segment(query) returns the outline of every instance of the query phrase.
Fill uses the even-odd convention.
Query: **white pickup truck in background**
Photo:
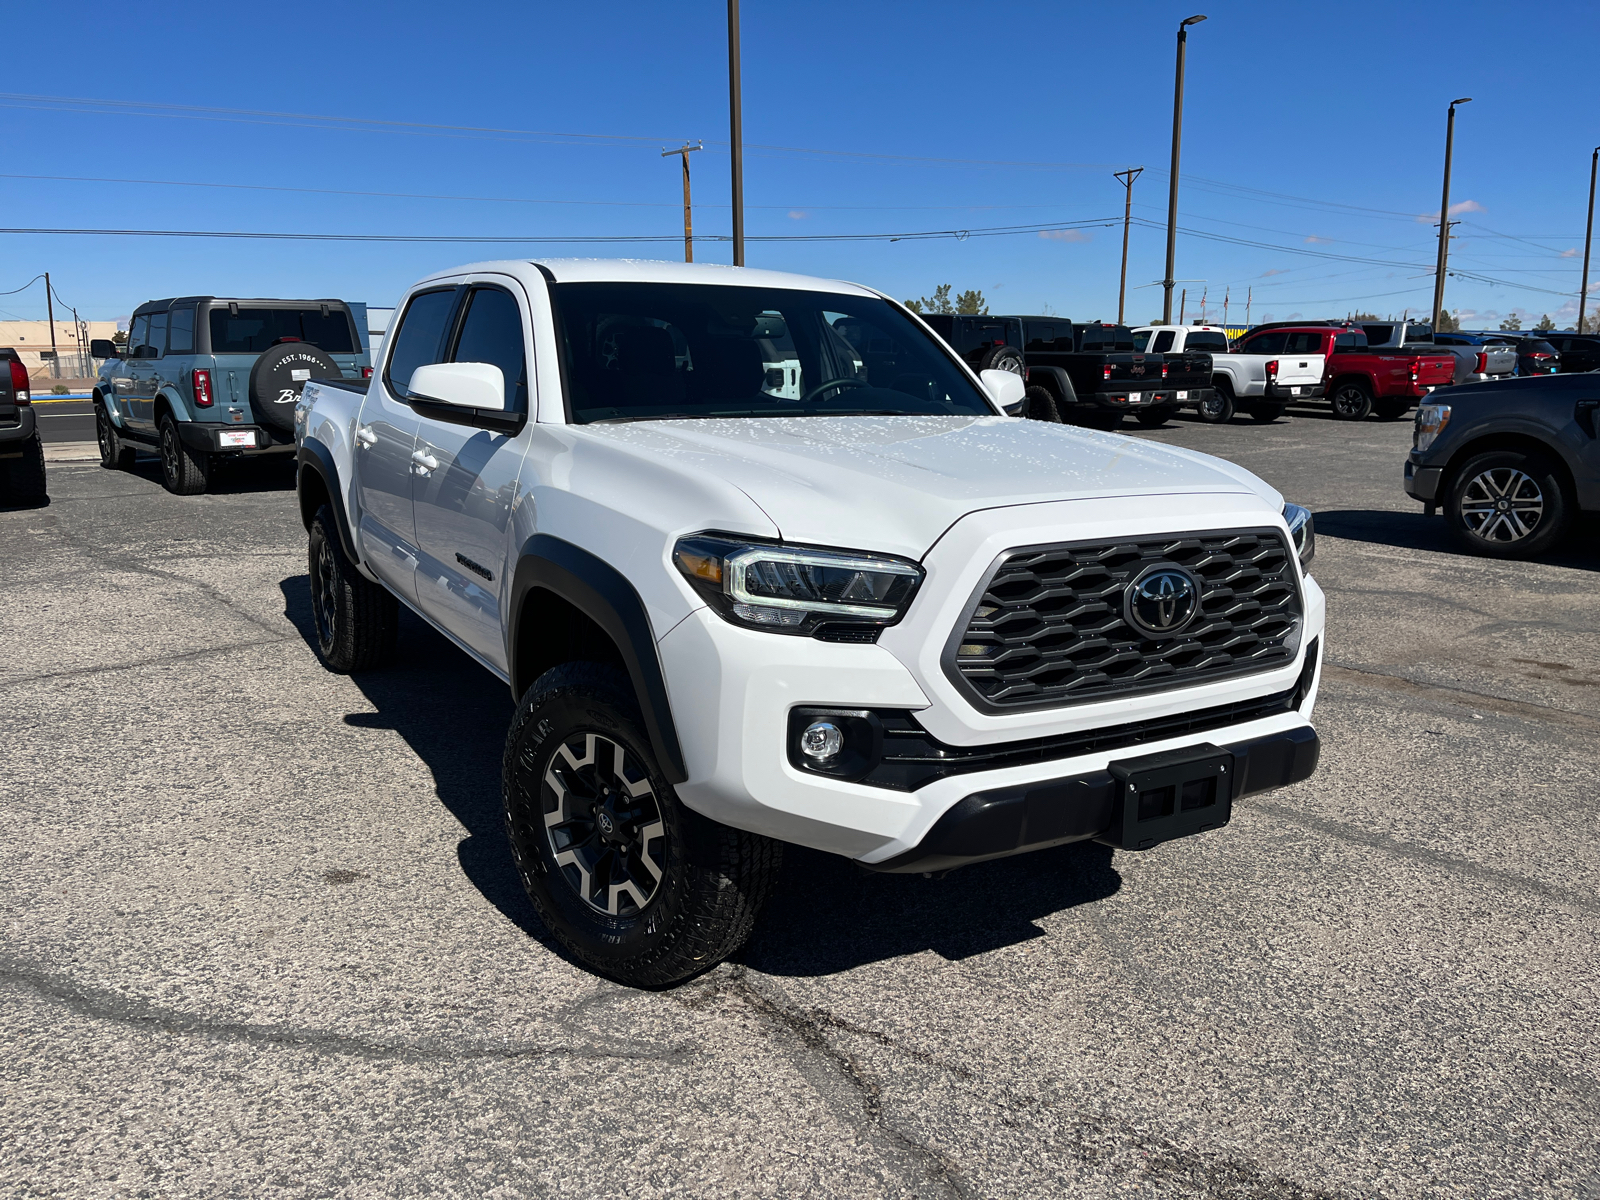
[[[1425,347],[1451,352],[1457,360],[1452,382],[1457,385],[1506,378],[1516,374],[1518,357],[1515,345],[1478,335],[1436,334],[1431,325],[1406,321],[1362,322],[1370,348],[1402,348]]]
[[[1134,331],[1136,348],[1150,353],[1181,354],[1187,349],[1206,351],[1212,356],[1214,393],[1193,404],[1202,421],[1225,424],[1237,411],[1243,411],[1259,422],[1271,422],[1281,416],[1289,400],[1321,395],[1324,358],[1321,354],[1272,358],[1263,353],[1240,350],[1229,352],[1227,331],[1218,325],[1172,326],[1143,326]],[[1288,339],[1281,334],[1270,342],[1281,349]]]

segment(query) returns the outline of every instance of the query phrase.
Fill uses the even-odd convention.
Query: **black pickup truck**
[[[1046,316],[1023,316],[1023,359],[1027,373],[1030,412],[1048,400],[1062,421],[1102,429],[1115,429],[1128,411],[1142,417],[1145,412],[1161,409],[1163,418],[1173,403],[1174,391],[1166,378],[1167,366],[1162,355],[1135,351],[1133,334],[1129,327],[1099,322],[1077,322]]]

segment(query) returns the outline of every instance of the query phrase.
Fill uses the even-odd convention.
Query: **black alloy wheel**
[[[1230,390],[1222,388],[1215,388],[1210,396],[1199,402],[1196,406],[1197,413],[1201,420],[1207,423],[1218,424],[1229,422],[1235,413],[1235,402]]]
[[[1329,396],[1329,400],[1333,415],[1336,419],[1356,421],[1365,419],[1372,410],[1372,397],[1363,383],[1352,381],[1347,381],[1337,385]]]
[[[383,587],[363,577],[348,560],[338,540],[337,524],[331,508],[325,504],[317,512],[308,531],[308,561],[313,625],[317,652],[328,669],[343,674],[382,666],[393,655],[398,631],[398,601]]]
[[[191,450],[181,439],[174,419],[168,414],[162,418],[159,437],[164,486],[175,495],[197,495],[203,493],[208,486],[211,462],[210,455],[203,451]]]
[[[135,460],[135,451],[130,447],[123,445],[121,439],[106,410],[103,402],[97,401],[95,407],[97,441],[100,451],[102,468],[130,470]]]
[[[561,743],[550,757],[541,781],[545,835],[551,857],[568,886],[588,907],[608,916],[633,916],[645,910],[661,887],[666,846],[666,829],[649,775],[624,746],[599,732],[583,732]]]
[[[1515,451],[1500,451],[1475,456],[1454,473],[1444,502],[1448,526],[1457,543],[1471,553],[1498,558],[1527,558],[1550,548],[1564,535],[1572,517],[1560,473],[1552,461],[1540,455]]]

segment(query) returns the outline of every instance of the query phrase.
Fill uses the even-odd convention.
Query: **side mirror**
[[[994,401],[1009,415],[1021,417],[1025,403],[1026,384],[1020,376],[1010,371],[990,369],[980,372],[980,379]]]
[[[414,371],[408,385],[409,392],[416,398],[464,408],[504,411],[505,404],[503,371],[493,364],[475,362],[432,363],[419,367]]]
[[[115,342],[108,339],[91,339],[90,350],[91,357],[103,359],[116,359],[121,357],[121,353]]]

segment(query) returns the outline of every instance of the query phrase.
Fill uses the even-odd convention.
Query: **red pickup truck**
[[[1324,379],[1326,396],[1336,419],[1359,420],[1374,412],[1380,419],[1393,420],[1404,416],[1420,398],[1453,382],[1457,362],[1451,352],[1409,348],[1370,348],[1365,331],[1357,326],[1307,325],[1303,326],[1275,326],[1275,331],[1316,335],[1320,340],[1320,351],[1325,357]],[[1249,334],[1240,344],[1239,352],[1248,353]]]

